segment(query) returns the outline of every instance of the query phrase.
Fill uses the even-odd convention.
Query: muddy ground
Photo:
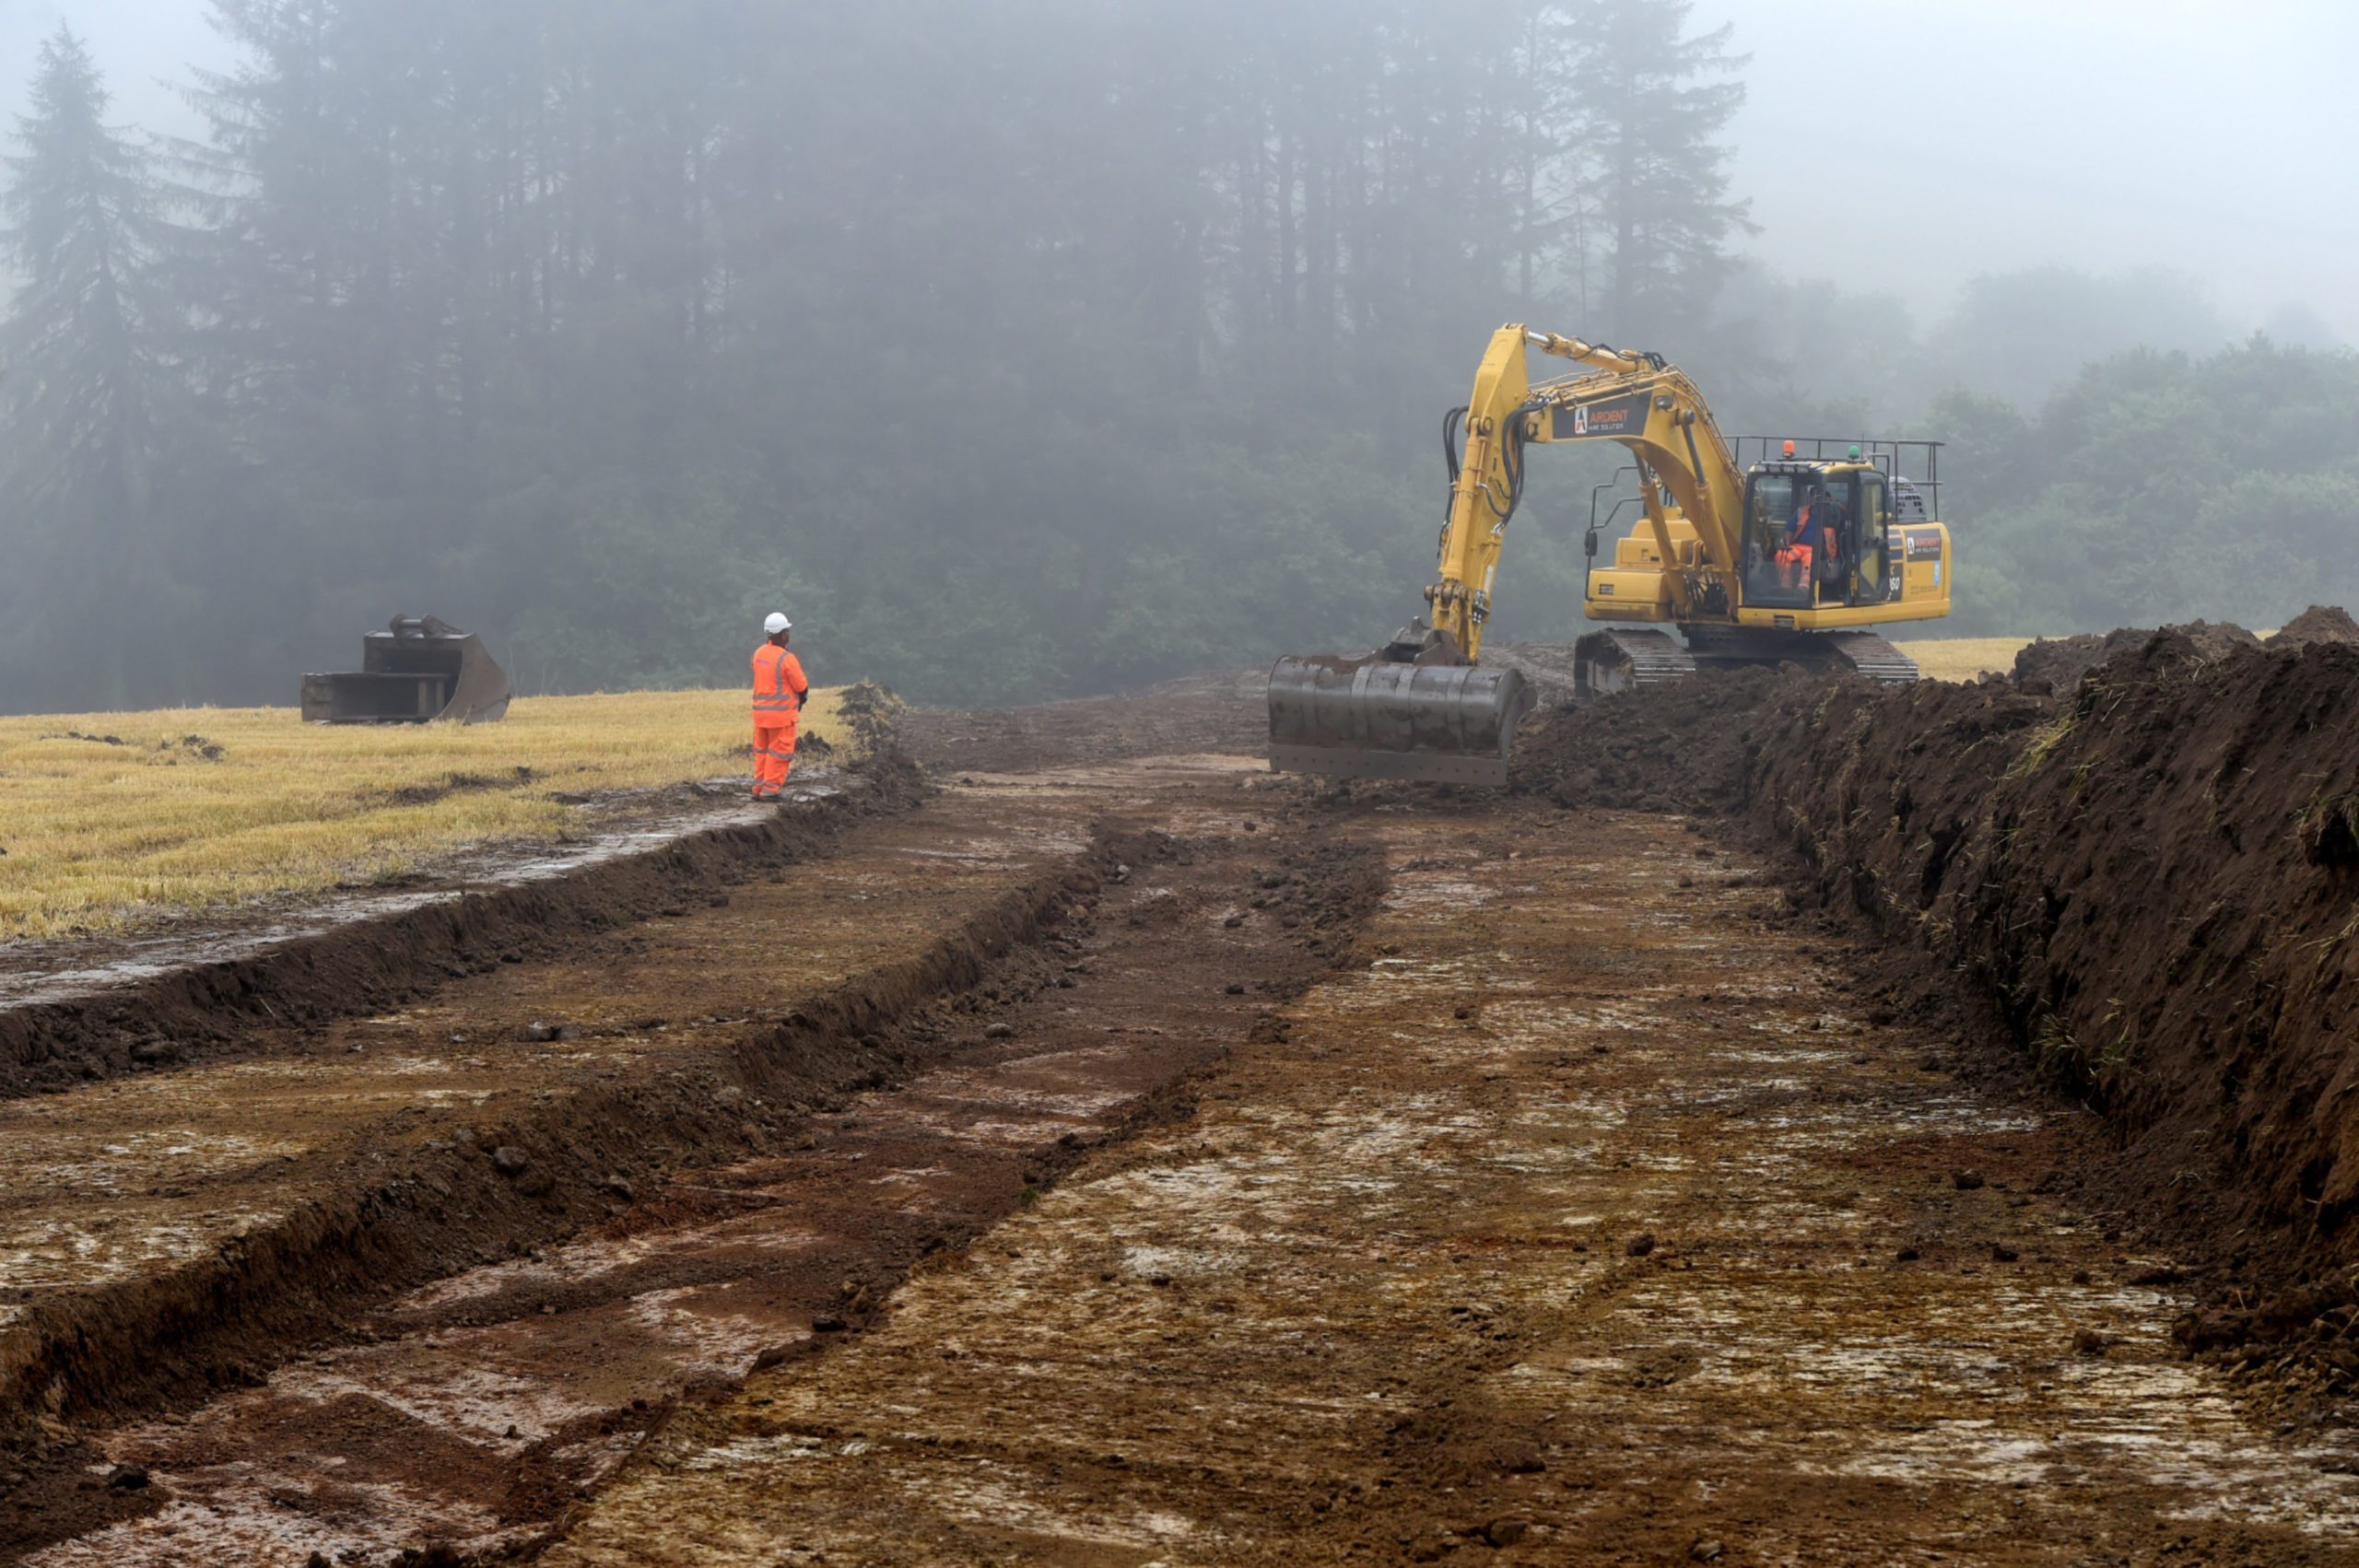
[[[1983,686],[1913,721],[1862,689],[1754,676],[1687,702],[1556,716],[1501,796],[1271,780],[1255,676],[1180,682],[1141,700],[909,718],[929,783],[895,768],[528,901],[411,915],[384,958],[279,955],[157,994],[51,1014],[0,1103],[0,1561],[77,1563],[1594,1562],[2359,1562],[2359,1450],[2333,1381],[2332,1343],[2295,1364],[2255,1350],[2201,1223],[2265,1226],[2226,1164],[2189,1199],[2124,1145],[2130,1087],[2025,1047],[2021,1020],[2052,1016],[2129,971],[2045,942],[2066,968],[2025,971],[2020,935],[1966,952],[1861,890],[1907,871],[1913,907],[2016,930],[1999,849],[2086,857],[2064,788],[2142,737],[2164,759],[2208,682],[2233,678],[2253,747],[2310,741],[2338,655],[2285,649],[2179,661],[2016,770],[2074,696]],[[2178,780],[2228,778],[2220,759],[2131,773],[2093,825],[2156,800],[2142,841],[2169,843]],[[1874,831],[1865,779],[1961,824],[1919,907],[1931,832]],[[2305,861],[2323,880],[2271,907],[2327,911],[2343,884],[2323,816]]]
[[[2359,649],[2342,637],[2288,635],[2346,616],[2315,610],[2267,647],[2204,626],[2127,635],[2060,692],[2046,678],[1884,692],[1761,672],[1668,694],[1644,706],[1561,711],[1528,738],[1517,759],[1522,787],[1554,801],[1676,799],[1755,843],[1790,849],[1795,892],[1881,941],[1874,964],[1898,1008],[1985,1040],[2105,1119],[2114,1147],[2079,1175],[2093,1189],[2143,1209],[2186,1257],[2201,1304],[2179,1327],[2190,1350],[2235,1359],[2269,1358],[2336,1397],[2359,1389],[2359,1075],[2350,986],[2359,967]]]

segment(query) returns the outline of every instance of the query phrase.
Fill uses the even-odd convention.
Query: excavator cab
[[[1755,606],[1810,610],[1884,603],[1894,587],[1884,570],[1890,511],[1884,474],[1872,469],[1754,471],[1747,478],[1743,568],[1744,603]],[[1813,512],[1806,561],[1794,547],[1794,524],[1807,508]],[[1831,551],[1827,543],[1829,515],[1835,543]]]
[[[1755,463],[1746,474],[1742,574],[1743,602],[1749,608],[1805,610],[1854,609],[1888,604],[1903,597],[1902,568],[1905,542],[1898,530],[1906,507],[1913,505],[1918,521],[1925,521],[1924,491],[1893,471],[1896,464],[1881,454],[1864,460],[1848,455],[1838,460],[1781,458]],[[1839,545],[1833,562],[1814,542],[1811,571],[1803,575],[1779,560],[1797,514],[1822,492],[1837,514]],[[1931,463],[1937,444],[1909,442],[1894,445],[1922,446]]]

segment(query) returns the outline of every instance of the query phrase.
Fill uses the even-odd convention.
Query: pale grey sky
[[[1752,248],[1782,272],[1892,290],[1937,310],[1971,275],[2057,262],[2103,273],[2148,264],[2181,269],[2207,281],[2232,319],[2255,324],[2289,298],[2307,302],[2348,342],[2359,343],[2359,98],[2349,78],[2359,46],[2359,0],[1697,0],[1696,20],[1735,22],[1738,47],[1752,53],[1749,101],[1734,127],[1737,185],[1763,229]]]
[[[33,71],[39,41],[65,20],[85,38],[104,70],[115,99],[115,119],[120,123],[179,131],[192,128],[194,121],[172,90],[158,81],[186,82],[191,60],[218,61],[223,53],[205,19],[209,8],[204,0],[0,0],[0,108],[10,129],[24,101],[24,87]]]
[[[1696,0],[1696,23],[1735,22],[1738,47],[1753,53],[1749,101],[1735,127],[1738,191],[1752,196],[1762,230],[1751,249],[1782,272],[1898,292],[1926,314],[1939,313],[1972,275],[2058,262],[2103,273],[2140,265],[2173,266],[2204,279],[2233,320],[2255,324],[2288,299],[2306,302],[2351,343],[2359,339],[2359,101],[2347,78],[2359,51],[2359,0]],[[185,113],[158,79],[185,80],[190,60],[218,61],[201,0],[0,0],[0,111],[18,108],[37,40],[65,16],[90,40],[113,85],[122,121],[185,129]]]

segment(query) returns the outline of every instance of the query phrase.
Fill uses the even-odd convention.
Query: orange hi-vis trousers
[[[758,800],[776,799],[782,792],[791,773],[797,739],[797,722],[792,716],[782,724],[774,723],[767,713],[756,720],[754,743],[755,770],[754,796]]]
[[[810,686],[798,659],[784,648],[768,642],[756,650],[752,661],[755,738],[755,779],[753,796],[756,801],[780,800],[792,768],[802,702]]]
[[[1795,589],[1811,586],[1815,582],[1813,573],[1814,551],[1811,544],[1796,542],[1782,548],[1776,555],[1786,587]]]

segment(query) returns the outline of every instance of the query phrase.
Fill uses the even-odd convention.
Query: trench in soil
[[[487,1552],[526,1548],[681,1397],[731,1385],[758,1360],[801,1355],[862,1322],[912,1260],[966,1238],[1033,1197],[1083,1150],[1128,1130],[1336,954],[1370,890],[1371,865],[1320,833],[1297,836],[1282,886],[1236,813],[1235,763],[980,783],[709,907],[618,933],[562,963],[504,966],[405,1009],[320,1030],[306,1050],[17,1103],[0,1184],[21,1200],[0,1235],[19,1300],[6,1308],[13,1389],[35,1417],[0,1540],[37,1561],[276,1562],[451,1546]],[[107,1487],[114,1465],[144,1466],[146,1488]]]
[[[586,1509],[546,1563],[586,1565],[1017,1561],[1144,1564],[1437,1561],[1628,1562],[2342,1562],[2359,1517],[2359,1447],[2335,1430],[2281,1430],[2256,1419],[2221,1371],[2184,1360],[2168,1334],[2182,1302],[2161,1257],[2123,1245],[2120,1217],[2074,1211],[2055,1179],[2087,1157],[2091,1119],[2061,1101],[1983,1090],[1938,1069],[1948,1037],[1868,1018],[1858,945],[1794,922],[1756,860],[1719,852],[1664,816],[1563,815],[1526,802],[1425,802],[1341,823],[1384,844],[1391,890],[1355,958],[1202,1083],[1196,1117],[1095,1155],[1039,1204],[912,1276],[882,1325],[835,1356],[764,1370],[719,1405],[682,1411]]]
[[[51,944],[31,944],[0,974],[0,1101],[200,1063],[301,1051],[313,1030],[333,1021],[378,1012],[469,976],[575,953],[616,928],[704,900],[748,879],[823,854],[866,819],[911,808],[924,794],[915,770],[897,755],[804,779],[791,806],[667,817],[569,846],[487,852],[485,874],[463,884],[313,904],[273,921],[247,916],[182,922],[173,934],[138,942],[78,944],[73,968],[59,968]]]
[[[0,1346],[58,1343],[74,1354],[18,1386],[47,1444],[26,1483],[0,1475],[0,1516],[41,1562],[393,1562],[402,1551],[528,1556],[555,1529],[563,1563],[1027,1559],[1148,1563],[1422,1560],[2329,1563],[2353,1560],[2359,1451],[2330,1408],[2269,1410],[2242,1381],[2173,1344],[2204,1276],[2132,1185],[2088,1181],[2109,1153],[2096,1117],[1973,1056],[1941,1013],[1895,1017],[1860,983],[1893,950],[1798,920],[1769,862],[1695,841],[1676,819],[1596,813],[1620,772],[1669,767],[1720,827],[1751,754],[1705,760],[1625,731],[1559,782],[1579,811],[1426,791],[1271,788],[1235,759],[1119,763],[1142,744],[1108,705],[1074,704],[943,731],[936,745],[1052,774],[980,775],[906,824],[866,825],[783,887],[559,947],[381,1015],[289,1032],[266,1052],[13,1106],[64,1120],[66,1155],[0,1166],[0,1189],[66,1223],[19,1250],[54,1266],[56,1297],[20,1304]],[[222,1073],[312,1077],[295,1159],[252,1134],[191,1183],[204,1140],[157,1135]],[[1342,972],[1287,1000],[1342,954],[1370,878],[1357,845],[1379,845],[1391,893]],[[661,1012],[569,1019],[560,1000],[674,988]],[[262,1269],[240,1198],[310,1251]],[[1239,717],[1226,687],[1177,695],[1168,724]],[[457,1063],[434,1042],[478,1018],[499,1048]],[[214,1337],[224,1270],[263,1281]],[[366,1191],[368,1207],[311,1229],[305,1206]],[[505,1029],[565,1017],[575,1036],[519,1047]],[[116,1460],[148,1466],[147,1489],[109,1490]],[[408,1055],[355,1071],[384,1040],[407,1035]],[[505,1144],[525,1164],[496,1176],[483,1152]],[[1742,723],[1694,732],[1749,743]]]

